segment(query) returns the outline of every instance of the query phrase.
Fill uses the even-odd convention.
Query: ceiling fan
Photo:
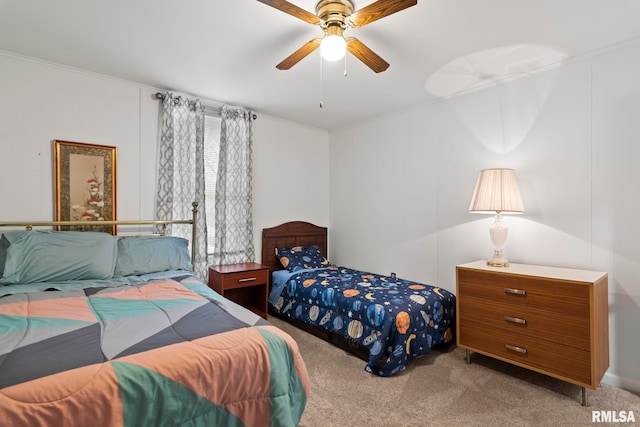
[[[320,26],[324,32],[324,37],[314,38],[293,53],[276,66],[279,70],[287,70],[311,53],[320,47],[323,58],[331,61],[341,59],[347,50],[376,73],[385,71],[389,66],[387,62],[364,44],[354,37],[344,37],[343,32],[347,29],[361,27],[382,18],[417,4],[417,0],[378,0],[361,9],[354,12],[352,2],[348,0],[321,0],[317,3],[315,15],[285,0],[257,0],[309,23]]]

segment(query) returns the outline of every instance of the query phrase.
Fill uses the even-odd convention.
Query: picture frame
[[[113,146],[99,145],[59,140],[53,140],[54,171],[55,221],[116,221],[116,166],[117,148]],[[73,225],[57,228],[66,230],[99,231],[105,232],[115,235],[118,228],[114,225],[96,226],[92,225],[73,224]]]

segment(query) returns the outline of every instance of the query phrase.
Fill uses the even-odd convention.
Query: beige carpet
[[[580,387],[476,354],[472,354],[472,362],[469,366],[464,359],[465,351],[452,345],[442,350],[436,350],[410,363],[405,371],[391,378],[381,378],[365,373],[363,361],[271,315],[269,321],[292,335],[298,344],[310,375],[311,393],[300,426],[305,427],[328,426],[526,426],[580,426],[615,425],[615,423],[601,424],[592,422],[592,411],[633,411],[636,419],[635,425],[640,425],[640,397],[630,392],[604,384],[595,391],[588,390],[590,407],[581,406],[581,391]]]

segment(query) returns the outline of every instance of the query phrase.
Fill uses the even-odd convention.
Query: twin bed
[[[361,271],[331,264],[327,259],[327,228],[297,221],[262,230],[262,263],[268,265],[274,274],[268,304],[271,313],[345,349],[367,361],[365,370],[380,376],[390,376],[402,371],[410,360],[427,353],[435,346],[452,342],[455,329],[455,296],[444,289],[415,282]]]
[[[193,274],[187,240],[169,236],[138,236],[116,237],[104,232],[50,231],[5,231],[0,239],[0,402],[0,417],[3,426],[69,425],[79,426],[208,425],[229,426],[298,425],[309,391],[309,378],[296,344],[291,337],[261,318],[214,292]]]

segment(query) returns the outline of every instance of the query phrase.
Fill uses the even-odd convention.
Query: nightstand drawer
[[[484,324],[488,328],[496,328],[507,332],[551,341],[560,344],[570,346],[588,351],[590,347],[590,339],[589,318],[577,317],[550,311],[525,306],[508,304],[470,296],[464,294],[459,296],[459,321],[463,326],[463,330],[467,322]]]
[[[255,285],[263,285],[268,283],[268,276],[269,270],[252,270],[254,271],[249,271],[230,273],[222,275],[222,283],[225,290],[250,286]]]
[[[524,306],[542,309],[572,316],[588,319],[590,315],[590,308],[589,287],[583,284],[564,281],[555,281],[547,278],[525,277],[515,275],[501,274],[474,270],[458,269],[458,293],[468,296],[472,296],[492,301],[499,302],[515,306]]]
[[[552,342],[494,329],[474,322],[468,322],[460,332],[459,339],[460,345],[471,347],[476,351],[529,368],[538,369],[547,374],[551,373],[566,379],[586,384],[592,384],[590,365],[591,361],[590,352]]]

